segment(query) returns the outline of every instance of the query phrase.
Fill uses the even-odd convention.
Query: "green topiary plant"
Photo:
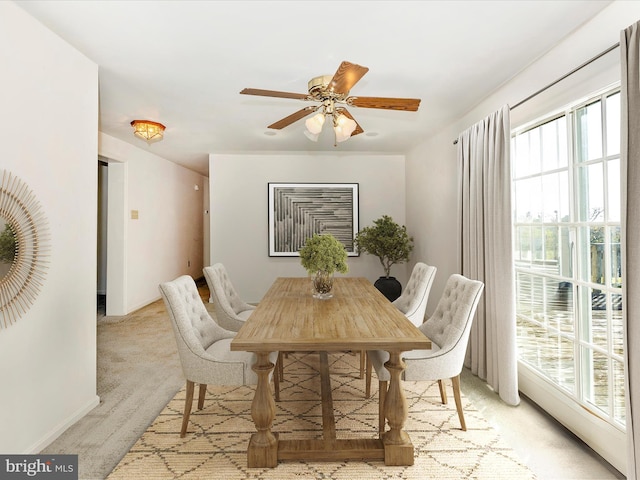
[[[332,234],[314,234],[313,237],[308,238],[299,252],[302,266],[311,274],[318,272],[325,272],[332,275],[335,271],[342,273],[348,273],[347,256],[347,252],[343,244],[338,241]]]
[[[338,241],[332,234],[314,234],[313,237],[307,239],[304,246],[299,251],[302,265],[312,277],[312,282],[314,290],[314,297],[320,299],[328,299],[332,297],[333,277],[334,272],[346,273],[348,270],[348,266],[346,262],[347,256],[347,252],[343,244]]]
[[[10,224],[6,223],[4,230],[0,234],[0,262],[3,263],[12,264],[14,260],[16,251],[16,236]]]
[[[390,269],[393,264],[399,264],[408,261],[410,254],[413,249],[413,238],[408,235],[405,226],[401,226],[394,222],[392,218],[388,215],[384,215],[375,221],[373,226],[363,228],[356,236],[355,243],[359,251],[377,256],[384,269],[387,279],[390,275]]]

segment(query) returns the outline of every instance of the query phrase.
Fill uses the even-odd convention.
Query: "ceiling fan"
[[[351,88],[368,72],[369,68],[343,61],[334,75],[324,75],[312,78],[308,83],[308,93],[295,93],[249,88],[242,89],[241,94],[295,99],[321,103],[317,105],[308,106],[268,126],[272,129],[281,129],[315,112],[319,112],[304,122],[307,128],[305,135],[313,141],[317,141],[326,117],[331,117],[335,135],[336,144],[364,131],[343,105],[365,108],[372,108],[409,111],[417,111],[421,100],[408,98],[362,97],[348,95]]]

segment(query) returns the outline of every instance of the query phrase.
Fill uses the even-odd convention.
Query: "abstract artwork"
[[[269,225],[269,256],[299,256],[299,251],[307,239],[316,234],[330,233],[344,244],[349,256],[358,256],[353,240],[358,230],[358,183],[268,183]]]

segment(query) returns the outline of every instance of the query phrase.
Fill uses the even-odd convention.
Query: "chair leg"
[[[186,386],[186,397],[183,418],[182,426],[180,436],[181,438],[185,437],[188,423],[193,401],[194,393],[194,383],[188,380],[187,379]]]
[[[368,355],[365,350],[366,363],[365,384],[365,398],[369,398],[370,396],[371,384],[372,368],[372,364],[371,360],[368,356]]]
[[[384,413],[384,405],[386,400],[386,396],[388,385],[388,381],[379,381],[379,432],[380,434],[384,433],[386,420]]]
[[[366,350],[362,350],[361,352],[360,350],[360,379],[364,379],[365,372]]]
[[[443,382],[442,379],[439,379],[438,382],[441,399],[443,404],[447,404],[447,396],[445,387]]]
[[[460,379],[459,375],[452,378],[453,389],[456,406],[462,430],[465,431],[467,430],[463,412],[461,400],[460,385]]]
[[[283,355],[282,351],[278,353],[277,366],[278,366],[276,374],[279,375],[279,380],[282,381],[284,380],[283,375],[283,360],[284,356],[288,356],[287,352]]]
[[[273,374],[274,387],[275,397],[275,401],[280,402],[280,376],[279,369],[282,362],[282,354],[278,352],[278,359],[277,359]]]
[[[203,408],[207,388],[207,384],[200,384],[199,387],[198,408],[199,410]]]

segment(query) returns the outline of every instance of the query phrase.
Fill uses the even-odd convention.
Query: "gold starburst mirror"
[[[49,245],[48,226],[44,214],[36,197],[22,180],[8,172],[0,170],[1,179],[0,188],[0,329],[5,328],[18,320],[32,305],[44,281]]]

